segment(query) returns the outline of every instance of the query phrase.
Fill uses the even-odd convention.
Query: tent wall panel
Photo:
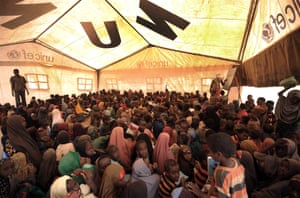
[[[278,42],[266,50],[250,59],[244,62],[238,70],[237,75],[239,79],[240,85],[254,86],[261,87],[271,86],[275,86],[279,85],[280,80],[284,79],[290,76],[294,76],[300,83],[300,27],[299,29]]]
[[[117,83],[116,87],[122,91],[130,89],[135,90],[139,90],[148,91],[147,84],[149,85],[149,80],[161,79],[160,84],[154,82],[155,87],[160,89],[155,91],[160,91],[167,88],[171,91],[175,90],[181,92],[193,92],[197,90],[204,92],[208,92],[208,86],[202,86],[202,79],[210,79],[215,78],[216,74],[219,73],[226,77],[228,71],[231,66],[211,66],[209,67],[201,67],[173,68],[141,69],[143,70],[137,68],[133,69],[108,70],[104,71],[100,71],[100,80],[99,89],[108,89],[112,88],[109,84],[113,78],[116,84]]]
[[[40,66],[37,64],[32,63],[29,65],[23,64],[21,67],[20,64],[14,64],[16,65],[11,64],[7,66],[1,64],[0,69],[1,67],[1,75],[6,77],[4,78],[0,78],[0,103],[10,102],[11,104],[15,104],[15,101],[11,94],[11,87],[9,81],[10,78],[13,74],[13,69],[18,67],[21,75],[26,76],[26,74],[44,74],[48,76],[48,82],[49,90],[41,90],[29,89],[30,95],[27,96],[27,103],[30,99],[33,95],[34,97],[42,99],[48,99],[51,94],[61,94],[59,95],[68,94],[76,94],[85,93],[89,91],[82,91],[78,90],[77,85],[77,78],[85,78],[93,80],[93,87],[91,91],[96,91],[97,87],[96,88],[97,77],[95,71],[89,71],[69,68],[56,66],[48,67],[44,66]]]
[[[217,73],[226,76],[229,68],[235,65],[241,65],[236,73],[235,86],[277,86],[280,80],[293,75],[300,81],[300,29],[299,0],[260,0],[221,0],[209,1],[187,0],[153,0],[149,1],[135,0],[126,1],[112,0],[92,0],[88,1],[72,0],[64,2],[57,0],[37,0],[7,1],[1,1],[0,12],[0,66],[1,70],[0,87],[0,102],[14,102],[10,89],[9,81],[13,68],[18,67],[22,74],[31,73],[48,74],[49,89],[44,91],[30,90],[30,96],[35,96],[41,98],[48,98],[50,94],[80,94],[77,85],[77,78],[88,78],[93,80],[93,86],[92,90],[116,88],[122,90],[162,90],[166,88],[182,92],[198,90],[202,92],[208,91],[209,81],[203,86],[203,79],[214,78]],[[179,24],[177,20],[185,22],[183,26]],[[170,31],[168,35],[164,34],[165,30]]]

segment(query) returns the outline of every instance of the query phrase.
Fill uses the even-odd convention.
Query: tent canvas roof
[[[271,0],[216,0],[212,1],[206,0],[130,0],[126,1],[112,0],[70,0],[66,1],[56,0],[2,0],[0,10],[0,62],[19,61],[24,59],[21,51],[16,50],[25,43],[27,51],[34,51],[38,53],[55,53],[65,57],[63,65],[73,65],[75,60],[80,65],[98,70],[111,66],[126,58],[142,51],[149,47],[158,47],[175,53],[179,61],[181,56],[192,55],[189,57],[197,56],[200,61],[196,66],[240,64],[244,61],[250,59],[275,43],[286,35],[300,28],[299,2],[292,0],[275,1]],[[7,46],[16,46],[12,54],[12,48]],[[44,62],[35,58],[34,61]],[[49,49],[46,52],[40,49]]]

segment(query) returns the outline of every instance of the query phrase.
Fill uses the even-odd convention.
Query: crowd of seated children
[[[103,90],[94,93],[66,96],[53,95],[47,100],[34,99],[26,106],[14,106],[8,103],[0,106],[1,136],[0,182],[1,184],[0,197],[51,197],[97,197],[101,198],[134,197],[162,198],[173,197],[210,197],[296,197],[299,189],[300,160],[299,156],[300,90],[292,90],[284,97],[285,88],[274,108],[275,101],[269,101],[262,97],[255,102],[250,93],[246,102],[241,104],[224,102],[215,98],[211,100],[198,92],[184,94],[166,91],[145,94],[141,91],[131,91]],[[216,167],[211,169],[208,158],[216,161]]]

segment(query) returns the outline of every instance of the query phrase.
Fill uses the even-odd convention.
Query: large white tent
[[[156,0],[130,0],[126,1],[114,0],[70,0],[66,1],[56,0],[2,0],[0,8],[0,65],[1,69],[0,90],[0,102],[13,101],[10,91],[9,78],[12,74],[13,68],[19,68],[22,74],[26,76],[30,86],[30,95],[45,98],[51,93],[56,94],[74,94],[102,89],[137,90],[151,91],[169,89],[183,92],[196,90],[207,91],[210,81],[218,73],[227,76],[232,67],[236,69],[233,86],[251,86],[264,87],[277,86],[280,80],[293,75],[300,81],[300,0]]]

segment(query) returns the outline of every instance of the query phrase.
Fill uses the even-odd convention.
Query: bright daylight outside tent
[[[207,91],[212,78],[219,74],[226,77],[234,68],[232,85],[236,87],[245,86],[252,86],[263,87],[278,86],[278,81],[293,75],[300,82],[300,0],[156,0],[130,0],[126,1],[114,0],[70,0],[66,1],[56,0],[2,0],[0,10],[0,63],[1,69],[0,90],[1,102],[14,101],[10,94],[9,78],[12,74],[13,68],[19,68],[22,74],[26,76],[32,96],[44,98],[51,94],[78,94],[101,89],[137,90],[141,89],[145,92],[168,89],[184,92],[197,91]],[[234,87],[232,93],[237,93]]]

